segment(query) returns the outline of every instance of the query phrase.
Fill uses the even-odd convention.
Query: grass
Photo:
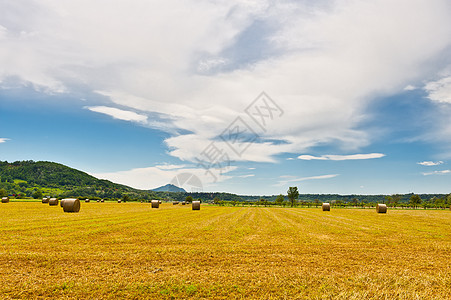
[[[148,203],[82,203],[81,212],[75,214],[63,213],[61,208],[30,202],[14,202],[0,205],[0,272],[2,280],[0,294],[2,299],[46,299],[51,298],[100,299],[174,299],[178,298],[257,299],[447,299],[451,293],[451,212],[436,210],[389,210],[387,214],[376,214],[374,209],[334,209],[330,212],[323,212],[319,209],[281,208],[220,207],[203,205],[200,211],[192,211],[189,206],[162,204],[159,209],[151,209]]]

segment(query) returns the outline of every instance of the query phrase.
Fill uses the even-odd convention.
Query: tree
[[[38,190],[37,190],[33,193],[32,197],[35,199],[39,199],[43,197],[42,191]]]
[[[126,202],[130,200],[130,197],[126,194],[125,193],[122,197],[122,202]]]
[[[418,195],[412,195],[410,198],[410,204],[415,208],[421,204],[422,202],[422,200],[420,196]]]
[[[318,207],[320,201],[318,201],[320,200],[316,198],[315,200],[314,198],[315,207]]]
[[[0,197],[6,197],[8,195],[6,190],[2,188],[1,190],[0,188]]]
[[[390,196],[385,196],[386,204],[391,204],[393,200],[394,199]]]
[[[297,187],[289,187],[288,192],[287,190],[287,195],[290,201],[292,208],[295,205],[296,201],[296,200],[299,196],[299,193]]]
[[[192,203],[193,199],[193,197],[191,196],[187,196],[185,199],[186,202],[188,203]]]
[[[282,205],[282,204],[284,201],[284,196],[281,194],[279,194],[276,199],[275,202],[277,205]]]
[[[400,203],[402,199],[402,195],[398,194],[396,194],[392,195],[392,196],[394,207],[397,207],[399,203],[399,201]]]

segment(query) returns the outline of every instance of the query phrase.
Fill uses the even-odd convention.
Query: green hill
[[[119,198],[126,194],[130,197],[139,197],[146,198],[150,196],[148,192],[142,191],[123,185],[114,183],[110,181],[98,179],[84,172],[53,162],[40,161],[36,162],[32,161],[18,161],[11,163],[4,161],[0,161],[0,188],[4,189],[10,195],[15,194],[30,197],[37,191],[41,191],[44,195],[64,197],[75,196],[97,197],[104,198]]]

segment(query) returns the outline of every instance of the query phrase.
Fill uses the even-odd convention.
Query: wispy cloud
[[[253,177],[256,175],[254,174],[249,174],[245,175],[241,175],[235,177],[244,178]]]
[[[136,112],[118,109],[118,108],[103,106],[86,106],[85,108],[91,111],[108,115],[114,118],[115,119],[134,122],[143,123],[143,124],[147,122],[147,116],[145,115],[136,113]]]
[[[427,172],[421,173],[425,176],[434,175],[443,175],[451,173],[451,170],[443,170],[439,171]]]
[[[289,183],[300,182],[308,180],[317,180],[328,179],[333,178],[339,176],[339,174],[326,174],[328,175],[324,175],[305,177],[293,177],[288,175],[280,176],[280,178],[283,178],[274,186],[281,186],[285,185]]]
[[[421,162],[416,163],[423,166],[435,166],[443,164],[443,161],[439,161],[435,162],[431,161],[425,161]]]
[[[412,85],[407,85],[404,89],[406,91],[410,91],[415,90],[418,88]]]
[[[326,155],[318,156],[306,155],[302,155],[298,156],[298,159],[305,160],[330,160],[334,161],[355,160],[361,160],[372,159],[381,158],[385,156],[385,154],[379,153],[371,153],[369,154],[364,154],[342,155]]]
[[[0,138],[0,143],[3,143],[11,139],[5,138]]]

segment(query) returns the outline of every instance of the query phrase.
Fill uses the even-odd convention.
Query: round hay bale
[[[162,202],[163,201],[159,200],[159,204],[162,204]]]
[[[80,208],[80,202],[78,199],[68,198],[66,199],[61,200],[63,203],[63,211],[66,212],[79,212]]]
[[[42,203],[44,204],[49,203],[50,198],[42,198]]]
[[[151,203],[151,207],[154,208],[159,208],[160,201],[156,200],[152,200]]]
[[[99,203],[101,201],[99,199],[95,201]]]
[[[58,200],[57,198],[50,198],[48,202],[49,204],[49,206],[57,206],[59,201]]]
[[[193,201],[192,204],[192,210],[200,210],[200,201]]]
[[[180,203],[183,205],[185,205],[187,203],[184,201]]]
[[[323,203],[322,206],[322,211],[330,211],[330,203]]]
[[[377,204],[376,209],[377,213],[385,213],[387,212],[387,208],[386,204]]]
[[[63,207],[63,204],[65,199],[61,199],[63,200],[60,200],[60,207]]]
[[[174,201],[173,204],[174,205],[178,205],[180,203],[178,201]]]
[[[117,202],[120,203],[123,201],[120,199],[118,199]]]
[[[2,203],[9,203],[9,197],[2,197],[1,202]]]
[[[105,203],[103,202],[106,200],[102,199],[100,201],[101,203]]]
[[[90,199],[85,199],[85,203],[89,203],[90,201]]]

